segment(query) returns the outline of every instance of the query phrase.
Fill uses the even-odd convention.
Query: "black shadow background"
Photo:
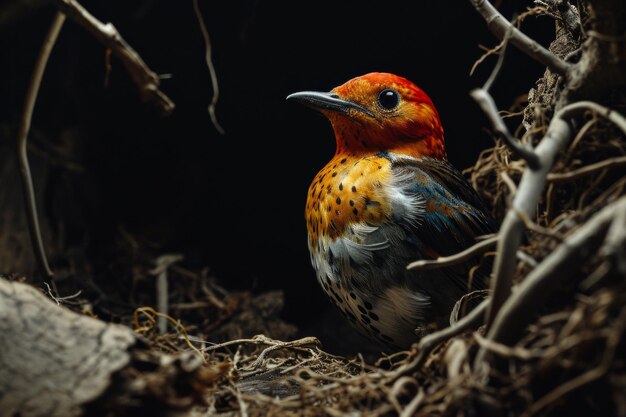
[[[227,289],[285,290],[285,319],[298,325],[304,334],[318,335],[331,351],[340,345],[336,331],[344,321],[336,315],[317,284],[308,257],[303,213],[308,183],[335,151],[330,124],[320,115],[284,99],[290,93],[302,90],[327,90],[355,76],[372,71],[392,72],[411,79],[428,93],[437,106],[445,129],[449,158],[459,169],[472,165],[481,150],[492,144],[484,117],[468,95],[470,89],[483,84],[496,60],[492,56],[470,77],[470,67],[482,53],[478,46],[498,44],[468,1],[351,1],[279,2],[244,0],[200,3],[211,38],[220,91],[216,114],[227,135],[219,136],[205,111],[212,94],[202,38],[191,1],[117,0],[105,1],[85,0],[81,3],[102,21],[111,21],[154,71],[172,76],[162,81],[162,89],[178,106],[171,116],[164,119],[142,102],[123,66],[114,58],[108,84],[105,88],[105,53],[99,42],[71,21],[66,22],[47,68],[33,120],[33,131],[43,132],[53,144],[71,144],[87,170],[71,180],[70,193],[49,196],[46,214],[67,221],[66,246],[88,240],[92,259],[106,265],[109,247],[121,225],[130,233],[158,243],[162,252],[183,253],[189,267],[209,266]],[[48,5],[0,15],[0,125],[16,127],[29,77],[54,9]],[[532,86],[544,69],[510,47],[501,74],[492,90],[500,108],[506,109]],[[552,21],[530,17],[523,29],[546,46],[553,33]],[[501,11],[507,18],[524,11],[531,1],[502,1]],[[3,134],[3,150],[12,151],[12,137]],[[56,178],[51,174],[48,184],[36,184],[54,189]]]

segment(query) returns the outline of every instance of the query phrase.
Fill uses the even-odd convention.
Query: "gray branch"
[[[104,24],[92,15],[75,0],[53,0],[59,9],[71,19],[82,26],[102,43],[105,47],[110,49],[114,55],[118,57],[126,68],[138,88],[143,101],[154,104],[163,115],[169,115],[174,109],[175,105],[159,88],[160,81],[158,76],[149,68],[138,54],[122,37],[115,27],[110,23]]]
[[[498,239],[498,235],[494,235],[477,243],[458,253],[448,256],[443,256],[433,260],[420,260],[410,263],[407,267],[408,270],[422,270],[437,269],[456,265],[483,253],[496,245]]]
[[[547,66],[550,70],[560,75],[565,75],[570,67],[568,63],[558,57],[535,41],[530,38],[514,26],[505,18],[486,0],[470,0],[471,3],[486,21],[489,29],[497,38],[501,40],[505,38],[506,34],[510,31],[510,39],[511,43],[532,58]]]
[[[511,297],[507,300],[499,311],[487,335],[487,340],[497,343],[510,345],[516,340],[524,329],[535,317],[534,313],[538,305],[543,305],[557,288],[565,281],[569,280],[572,274],[579,266],[579,260],[598,250],[604,241],[612,221],[623,222],[624,216],[618,216],[626,212],[626,197],[622,197],[600,211],[573,233],[537,266],[522,282]],[[482,346],[476,356],[475,369],[479,372],[484,372],[487,358],[489,352]],[[623,225],[619,224],[619,230],[623,230]]]
[[[23,186],[25,204],[33,250],[40,270],[49,278],[53,276],[46,256],[37,213],[35,193],[27,152],[27,141],[38,92],[49,57],[65,20],[65,16],[61,13],[57,13],[54,18],[43,44],[28,87],[18,133],[17,144],[17,154]]]
[[[517,192],[514,197],[511,208],[507,212],[500,229],[492,282],[492,301],[487,312],[487,327],[489,328],[502,305],[510,295],[512,278],[516,265],[516,254],[526,225],[518,213],[524,214],[530,217],[534,215],[541,193],[546,183],[548,174],[559,151],[565,148],[571,139],[573,131],[571,121],[586,111],[593,111],[615,123],[621,129],[626,128],[626,124],[624,118],[616,112],[592,102],[583,101],[567,105],[555,114],[544,137],[534,151],[539,159],[539,167],[535,169],[526,169],[521,178]]]
[[[531,169],[537,169],[539,166],[539,158],[529,145],[525,146],[512,136],[506,125],[498,113],[496,105],[492,97],[486,89],[475,89],[470,92],[471,97],[476,101],[488,118],[494,130],[499,137],[503,139],[505,143],[512,152],[512,153],[525,160]]]
[[[452,325],[434,333],[424,336],[419,342],[418,347],[420,352],[417,360],[420,365],[435,347],[451,338],[468,330],[477,328],[481,325],[486,310],[489,303],[489,299],[485,299],[468,314]]]
[[[183,259],[183,256],[179,254],[166,254],[158,257],[155,262],[155,267],[149,273],[156,277],[156,290],[157,308],[158,312],[163,314],[163,316],[157,316],[157,323],[159,334],[164,335],[167,331],[167,320],[166,316],[169,315],[169,304],[168,299],[169,295],[168,276],[168,269],[173,265]]]

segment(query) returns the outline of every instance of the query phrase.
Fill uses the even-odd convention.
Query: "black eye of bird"
[[[384,89],[379,93],[378,100],[379,104],[385,109],[390,110],[394,108],[398,105],[399,101],[399,93],[392,89]]]

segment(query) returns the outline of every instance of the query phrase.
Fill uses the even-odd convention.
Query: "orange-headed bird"
[[[420,272],[407,270],[407,264],[419,259],[431,259],[456,253],[473,244],[477,236],[494,232],[495,224],[478,195],[458,170],[447,161],[442,127],[438,113],[431,99],[419,88],[407,79],[388,73],[371,73],[352,79],[328,92],[297,92],[286,97],[320,111],[330,120],[336,139],[336,154],[315,177],[309,188],[305,213],[311,261],[322,288],[342,312],[363,334],[389,347],[406,348],[424,334],[447,325],[452,308],[457,300],[469,291],[488,288],[487,275],[478,273],[469,280],[469,264]]]

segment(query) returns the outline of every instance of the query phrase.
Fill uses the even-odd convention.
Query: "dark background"
[[[208,266],[226,289],[284,290],[287,299],[283,317],[332,346],[332,340],[324,340],[326,324],[319,317],[335,318],[309,263],[303,214],[308,183],[335,151],[331,127],[322,116],[284,99],[290,93],[302,90],[327,90],[353,77],[372,71],[392,72],[412,80],[430,95],[443,119],[450,162],[463,169],[473,164],[479,152],[492,144],[485,119],[467,93],[484,82],[496,60],[492,56],[470,77],[471,66],[482,53],[479,44],[490,46],[498,44],[468,1],[336,1],[296,2],[243,1],[199,2],[211,37],[220,93],[216,114],[227,135],[219,136],[205,111],[213,92],[204,59],[204,45],[191,1],[82,1],[83,5],[102,21],[111,21],[154,71],[172,76],[162,81],[162,90],[177,104],[173,115],[163,118],[142,101],[120,62],[112,58],[112,71],[105,88],[105,51],[94,38],[70,20],[66,22],[47,68],[33,120],[33,142],[37,136],[86,168],[82,173],[52,172],[45,184],[35,184],[48,190],[44,215],[65,222],[64,245],[69,248],[88,242],[88,256],[103,264],[113,261],[107,249],[121,228],[141,240],[154,243],[160,253],[184,253],[186,266],[193,268]],[[20,114],[27,83],[53,11],[51,6],[6,1],[0,10],[0,97],[1,151],[12,151],[13,132]],[[501,74],[492,90],[500,108],[505,109],[531,88],[544,69],[513,49],[509,51]],[[522,28],[545,45],[552,36],[553,22],[530,17]],[[505,1],[499,8],[509,18],[532,4],[526,1]]]

